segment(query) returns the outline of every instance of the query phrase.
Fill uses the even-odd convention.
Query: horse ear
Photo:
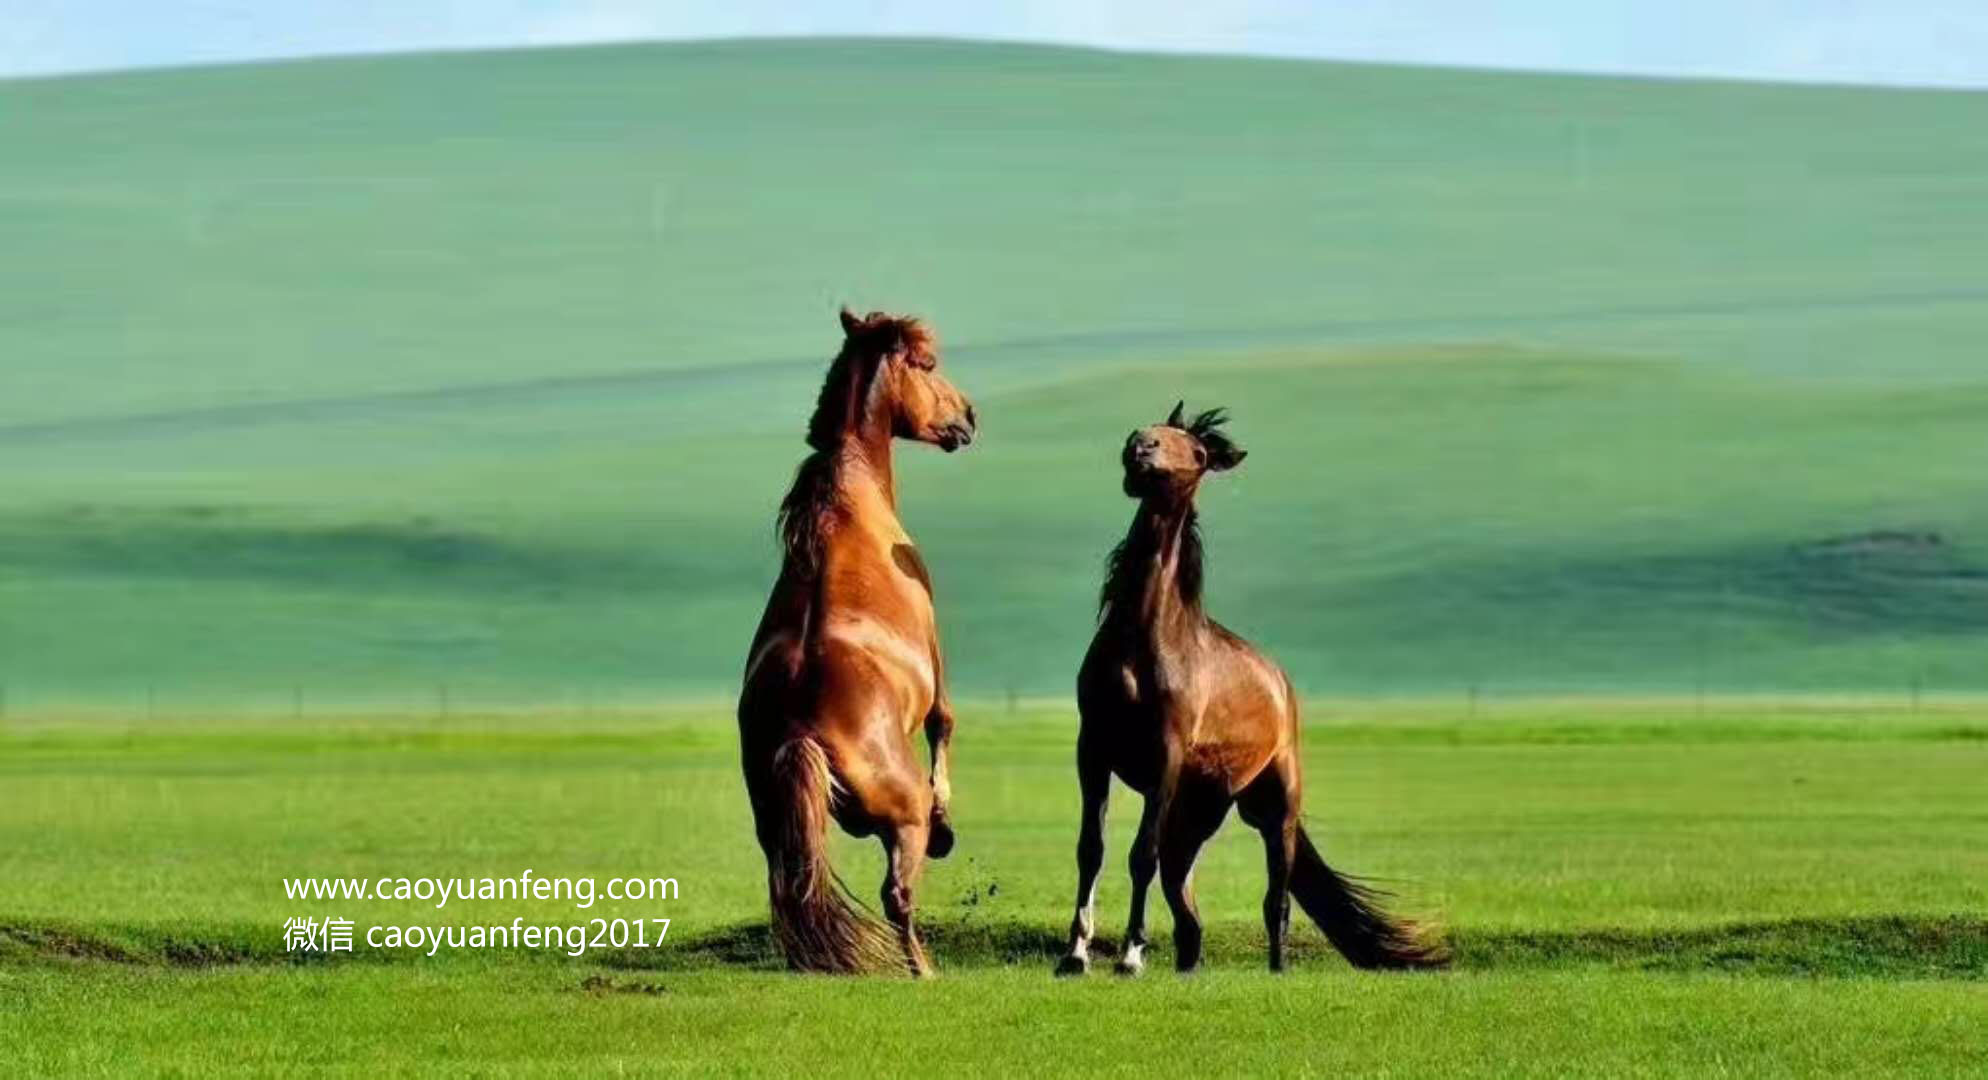
[[[1247,455],[1246,451],[1229,444],[1218,448],[1214,447],[1209,448],[1208,470],[1217,472],[1230,470],[1240,465]]]
[[[1185,429],[1186,425],[1184,417],[1184,399],[1176,403],[1166,421],[1167,426]]]
[[[846,336],[854,337],[864,328],[864,321],[845,305],[840,308],[839,317],[842,328]]]

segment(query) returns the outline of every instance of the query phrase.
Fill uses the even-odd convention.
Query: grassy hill
[[[1312,693],[1595,691],[1988,689],[1988,508],[1981,432],[1988,423],[1988,94],[1800,88],[1496,74],[955,44],[798,41],[601,48],[347,60],[0,83],[0,682],[17,703],[272,703],[381,700],[540,701],[727,692],[774,568],[770,526],[844,302],[929,315],[985,421],[985,441],[960,457],[907,453],[903,508],[938,580],[953,677],[964,695],[1065,694],[1085,638],[1101,559],[1128,519],[1112,460],[1123,434],[1173,403],[1230,405],[1251,461],[1204,498],[1215,614],[1272,648]]]

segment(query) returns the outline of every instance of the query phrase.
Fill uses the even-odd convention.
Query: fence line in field
[[[543,690],[480,687],[444,680],[355,695],[299,682],[261,693],[224,692],[152,681],[117,692],[74,693],[16,678],[0,680],[0,729],[27,718],[69,715],[148,726],[207,717],[253,718],[304,723],[314,718],[374,715],[423,719],[437,726],[503,714],[554,713],[589,719],[691,709],[730,711],[734,698],[727,692],[584,686]],[[1495,682],[1484,678],[1462,678],[1451,690],[1407,689],[1391,692],[1342,691],[1330,687],[1300,686],[1301,695],[1310,702],[1453,708],[1466,720],[1530,705],[1585,702],[1659,706],[1703,717],[1716,710],[1737,708],[1921,713],[1937,709],[1988,705],[1988,688],[1960,687],[1942,691],[1917,667],[1897,685],[1821,690],[1712,686],[1702,677],[1672,688],[1655,685],[1600,687]],[[1016,685],[991,692],[954,691],[961,710],[1000,717],[1038,709],[1075,709],[1069,697],[1025,695]]]

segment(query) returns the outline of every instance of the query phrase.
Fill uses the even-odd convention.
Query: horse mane
[[[1118,600],[1122,609],[1136,604],[1151,562],[1158,554],[1159,531],[1145,527],[1143,514],[1106,558],[1106,576],[1099,595],[1099,617],[1103,616]],[[1204,570],[1204,553],[1196,511],[1189,506],[1182,528],[1175,583],[1183,604],[1197,610],[1201,604]]]
[[[817,573],[825,550],[826,538],[838,510],[839,450],[847,433],[860,427],[874,405],[879,361],[894,354],[916,367],[928,370],[936,365],[936,339],[929,327],[919,319],[874,312],[860,318],[844,310],[845,341],[829,368],[808,423],[806,441],[812,451],[799,465],[792,486],[783,498],[776,519],[776,530],[787,562],[807,578]]]
[[[1239,459],[1239,449],[1226,432],[1220,429],[1230,421],[1226,409],[1218,407],[1201,412],[1190,422],[1182,422],[1182,405],[1178,405],[1167,421],[1168,425],[1187,432],[1201,442],[1211,461],[1218,461],[1229,458]]]
[[[836,494],[838,469],[835,455],[828,451],[818,451],[805,458],[797,469],[794,483],[782,500],[776,517],[776,530],[787,564],[806,577],[813,577],[822,562],[829,525],[839,505]]]

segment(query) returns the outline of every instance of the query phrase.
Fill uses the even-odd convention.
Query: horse
[[[918,977],[931,971],[914,923],[915,891],[927,857],[943,858],[955,844],[948,816],[953,711],[948,700],[929,574],[898,516],[891,450],[896,437],[936,445],[950,453],[973,442],[978,420],[969,400],[939,372],[936,341],[924,322],[878,312],[860,316],[842,309],[843,343],[828,372],[806,432],[810,449],[776,515],[783,563],[748,653],[738,714],[743,769],[759,842],[766,859],[774,936],[792,969],[858,974],[899,966]],[[827,858],[829,819],[851,834],[881,839],[888,867],[880,894],[889,929],[852,900]],[[932,774],[925,776],[912,740],[921,727],[929,747]]]
[[[1144,808],[1128,862],[1134,891],[1119,973],[1136,976],[1144,967],[1146,894],[1156,869],[1174,919],[1175,967],[1190,973],[1200,962],[1203,934],[1191,880],[1198,853],[1219,828],[1232,804],[1263,839],[1269,881],[1262,908],[1272,972],[1284,970],[1291,894],[1350,963],[1363,968],[1421,968],[1446,964],[1446,950],[1379,907],[1380,893],[1334,871],[1320,856],[1300,821],[1302,784],[1297,697],[1279,665],[1203,612],[1203,557],[1194,498],[1205,475],[1235,469],[1247,455],[1224,432],[1225,412],[1215,408],[1186,421],[1183,401],[1161,424],[1132,431],[1122,450],[1123,491],[1139,503],[1128,533],[1109,556],[1094,638],[1082,662],[1077,687],[1081,718],[1076,757],[1082,802],[1075,915],[1059,974],[1086,973],[1112,775],[1144,796]]]

